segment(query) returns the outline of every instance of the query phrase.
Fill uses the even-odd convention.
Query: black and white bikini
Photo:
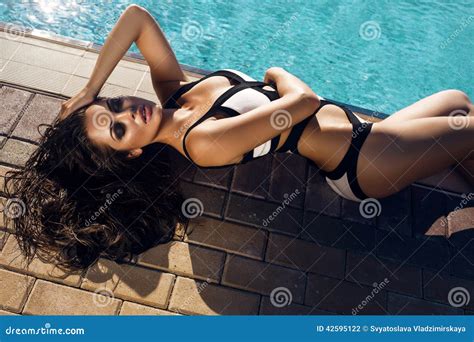
[[[193,128],[208,118],[217,113],[229,116],[237,116],[279,98],[279,93],[275,90],[262,89],[270,84],[258,81],[239,71],[231,69],[223,69],[211,73],[198,80],[191,82],[180,87],[166,102],[162,107],[167,108],[181,108],[177,101],[181,96],[203,80],[215,76],[223,76],[236,83],[233,87],[223,93],[213,104],[210,109],[187,130],[183,138],[183,149],[188,159],[193,162],[186,148],[185,142],[188,134]],[[361,189],[357,180],[356,171],[358,156],[363,143],[370,132],[372,123],[363,119],[347,108],[336,104],[344,110],[352,125],[352,139],[350,147],[343,159],[335,169],[329,172],[319,170],[333,190],[341,196],[347,199],[359,202],[368,198]],[[304,129],[311,118],[325,105],[334,103],[320,97],[321,102],[320,106],[315,112],[293,127],[285,143],[278,150],[277,147],[280,139],[279,135],[247,152],[239,164],[243,164],[273,152],[290,152],[298,154],[297,143]],[[230,166],[226,166],[204,167],[207,168],[220,168]]]

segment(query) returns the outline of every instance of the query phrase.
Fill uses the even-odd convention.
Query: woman
[[[263,82],[258,82],[241,72],[229,69],[216,71],[197,81],[191,82],[183,72],[161,29],[147,11],[133,4],[123,13],[104,44],[90,79],[84,89],[63,104],[58,121],[47,129],[39,148],[28,162],[24,170],[10,173],[6,183],[7,193],[25,203],[25,213],[14,220],[21,249],[28,257],[37,251],[40,256],[67,268],[84,268],[102,256],[121,261],[152,246],[170,239],[176,225],[185,222],[186,215],[181,211],[182,199],[175,187],[175,178],[163,150],[168,145],[201,167],[218,167],[247,162],[271,152],[293,151],[307,158],[316,164],[336,192],[347,199],[359,201],[369,198],[381,198],[395,193],[414,181],[460,163],[472,182],[474,155],[470,154],[474,148],[474,107],[464,93],[456,90],[445,91],[429,96],[377,123],[367,122],[349,110],[320,98],[301,80],[279,67],[272,67],[266,71]],[[107,99],[96,97],[108,77],[134,41],[148,63],[155,91],[163,106],[132,96]]]

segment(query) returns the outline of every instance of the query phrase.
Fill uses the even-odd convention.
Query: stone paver
[[[0,308],[6,310],[11,311],[16,313],[20,313],[28,295],[32,287],[34,282],[34,278],[32,277],[19,274],[6,270],[0,269],[0,288],[2,289],[0,292]]]
[[[436,303],[393,293],[389,293],[387,303],[388,312],[392,315],[408,315],[406,314],[415,315],[463,315],[463,310],[459,308],[455,308],[451,306]]]
[[[281,303],[277,301],[273,298],[269,297],[262,297],[259,315],[330,315],[335,314],[328,311],[321,310],[307,306],[298,304],[292,303],[288,299],[288,297],[282,297]],[[283,305],[284,302],[287,305]]]
[[[365,315],[372,314],[386,314],[386,291],[382,289],[376,291],[374,287],[363,286],[342,280],[322,276],[314,274],[310,274],[308,278],[308,284],[306,290],[305,305],[314,306],[322,310],[326,310],[348,315],[353,314],[361,314]]]
[[[13,132],[13,136],[19,137],[37,142],[41,137],[37,128],[41,124],[51,124],[58,114],[60,109],[61,104],[63,101],[59,99],[42,95],[36,95],[30,104]],[[40,131],[44,133],[45,127],[42,127]],[[41,112],[41,116],[37,114]]]
[[[345,261],[345,251],[339,249],[328,247],[278,234],[271,233],[268,244],[265,260],[270,263],[278,264],[294,268],[303,272],[309,272],[318,273],[339,278],[344,277]]]
[[[81,280],[80,274],[67,274],[52,264],[45,263],[35,257],[29,266],[26,265],[25,259],[21,254],[18,248],[18,245],[13,235],[10,235],[0,255],[0,265],[17,272],[25,273],[41,278],[63,283],[72,286],[78,286]]]
[[[210,284],[211,283],[196,281],[188,278],[178,277],[174,288],[169,307],[169,310],[185,314],[216,315],[216,314],[227,315],[253,315],[258,313],[260,296],[255,294]]]
[[[223,277],[222,284],[227,285],[246,290],[253,291],[266,295],[269,295],[277,288],[285,287],[292,295],[293,299],[297,304],[303,302],[306,277],[303,272],[251,259],[238,256],[229,255],[227,258]]]
[[[260,230],[224,221],[221,221],[205,217],[200,217],[190,221],[185,241],[191,242],[214,248],[218,248],[229,252],[259,259],[262,259],[266,240],[266,231]]]
[[[141,255],[138,262],[141,265],[162,270],[176,274],[215,282],[219,281],[223,266],[224,260],[224,253],[214,250],[200,247],[176,241],[172,242],[152,248]]]
[[[117,314],[120,304],[120,300],[98,293],[91,292],[73,288],[41,280],[37,280],[33,288],[30,296],[23,311],[24,314],[39,315],[112,315]]]
[[[29,92],[9,87],[2,87],[0,90],[0,97],[2,100],[0,103],[0,110],[2,114],[0,117],[0,133],[4,134],[8,134],[14,123],[17,119],[19,114],[26,104],[29,99],[33,94]]]
[[[2,149],[0,149],[0,162],[4,162],[13,165],[20,166],[24,166],[30,155],[36,150],[36,146],[25,142],[13,139],[8,139]]]
[[[169,311],[154,308],[134,303],[125,301],[122,305],[120,312],[120,315],[150,315],[169,316],[173,316],[180,315],[176,313]]]

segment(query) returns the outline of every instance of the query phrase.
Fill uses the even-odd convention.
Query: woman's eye
[[[109,99],[109,106],[112,111],[118,113],[122,111],[123,103],[123,97],[117,97]]]
[[[125,132],[125,128],[123,124],[119,123],[115,123],[113,127],[113,130],[115,135],[117,139],[121,139],[124,136]]]

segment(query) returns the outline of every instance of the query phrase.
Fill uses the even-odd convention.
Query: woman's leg
[[[382,120],[387,123],[393,123],[416,119],[452,115],[454,120],[454,115],[460,115],[464,114],[474,116],[474,106],[468,96],[462,91],[454,89],[450,89],[435,93],[418,101],[413,104],[402,109],[392,114],[386,119]],[[467,181],[474,185],[474,152],[473,152],[453,166]]]
[[[378,198],[387,196],[399,191],[413,182],[436,173],[464,159],[474,148],[474,116],[463,116],[458,118],[458,124],[462,125],[463,129],[453,129],[451,118],[443,116],[405,120],[384,120],[374,124],[370,133],[360,151],[357,168],[357,176],[362,190],[370,197]]]

